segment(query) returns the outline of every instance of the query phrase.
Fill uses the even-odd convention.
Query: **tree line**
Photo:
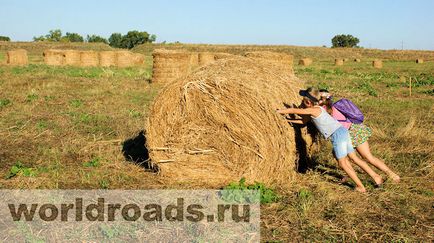
[[[120,33],[112,33],[108,39],[97,35],[87,35],[85,39],[80,34],[67,32],[64,36],[59,28],[54,30],[50,30],[48,34],[44,35],[38,36],[33,37],[33,40],[37,42],[39,41],[62,42],[85,42],[94,43],[98,42],[108,44],[113,47],[118,48],[123,48],[130,49],[138,45],[145,43],[151,43],[156,41],[156,35],[147,33],[146,31],[136,31],[138,30],[129,31],[124,36]]]

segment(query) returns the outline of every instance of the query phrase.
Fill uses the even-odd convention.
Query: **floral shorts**
[[[353,123],[350,128],[349,131],[349,132],[353,146],[353,147],[357,147],[362,144],[366,142],[372,134],[372,130],[367,126],[363,124],[355,124]]]

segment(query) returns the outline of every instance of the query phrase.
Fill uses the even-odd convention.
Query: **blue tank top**
[[[327,112],[323,107],[319,107],[321,110],[321,114],[317,117],[312,117],[312,120],[315,126],[326,139],[331,136],[334,132],[342,126],[342,125],[331,116],[327,113]]]

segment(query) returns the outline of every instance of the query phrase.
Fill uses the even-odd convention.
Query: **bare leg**
[[[355,190],[359,191],[360,192],[366,192],[366,190],[364,186],[360,180],[357,176],[357,175],[350,163],[348,158],[347,156],[345,157],[337,160],[340,166],[349,176],[356,184],[356,186]]]
[[[355,152],[351,152],[353,153],[349,153],[348,156],[351,160],[366,172],[366,173],[372,177],[377,185],[381,185],[383,182],[383,180],[381,176],[377,174],[374,170],[372,170],[366,162],[358,157]]]
[[[366,142],[358,146],[356,149],[363,158],[364,158],[370,163],[387,174],[394,182],[398,182],[400,181],[400,177],[389,168],[382,160],[377,158],[373,156],[370,150],[368,141],[366,141]]]

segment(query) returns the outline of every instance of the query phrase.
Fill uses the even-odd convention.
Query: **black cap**
[[[313,89],[309,88],[306,90],[301,90],[299,91],[299,95],[305,97],[310,98],[308,99],[312,100],[316,102],[319,102],[319,100],[310,94],[310,91]]]

